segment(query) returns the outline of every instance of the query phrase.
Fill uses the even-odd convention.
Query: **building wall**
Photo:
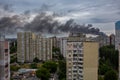
[[[67,72],[66,70],[67,80],[97,80],[98,78],[98,43],[96,42],[90,42],[74,41],[67,41],[66,56],[66,64]]]
[[[84,80],[98,80],[98,43],[94,42],[84,42],[83,45],[84,45],[83,50],[84,55],[83,60],[84,61],[83,64],[83,73],[84,77],[83,75]]]
[[[110,45],[115,45],[115,36],[116,35],[112,34],[109,36],[110,40]]]
[[[39,60],[47,61],[45,60],[51,60],[52,58],[52,40],[48,38],[45,38],[40,35],[35,35],[35,34],[31,32],[27,32],[21,33],[21,32],[16,36],[18,36],[17,43],[18,43],[17,48],[17,52],[18,62],[33,62],[33,60],[36,56]]]
[[[37,35],[36,38],[36,47],[35,45],[36,49],[35,47],[36,51],[36,57],[40,60],[42,60],[42,36],[41,35]]]
[[[9,51],[10,53],[9,48],[9,42],[5,41],[5,37],[0,35],[0,80],[10,80],[10,56]]]
[[[19,32],[17,35],[17,61],[20,62],[24,62],[25,60],[25,44],[24,46],[25,42],[24,37],[24,33]]]
[[[60,51],[64,58],[66,58],[66,51],[67,41],[67,37],[63,37],[65,38],[61,38],[60,41]]]

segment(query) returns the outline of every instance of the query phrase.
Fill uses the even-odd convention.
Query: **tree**
[[[33,69],[36,69],[37,68],[37,64],[35,63],[33,63],[29,66]]]
[[[50,75],[49,71],[45,68],[42,67],[36,71],[36,76],[42,80],[49,80],[50,76]]]
[[[12,71],[19,71],[17,70],[21,68],[20,67],[12,65],[10,67],[11,72]]]
[[[111,70],[107,72],[106,73],[104,77],[104,80],[117,80],[117,73],[113,70]]]
[[[103,61],[107,61],[107,60],[111,63],[108,65],[115,69],[118,70],[118,52],[119,51],[115,50],[115,46],[111,45],[107,45],[109,46],[104,46],[99,49],[100,55],[99,54],[100,59],[105,60]]]
[[[41,61],[36,57],[33,59],[33,62],[37,63]]]
[[[10,63],[12,63],[17,62],[17,58],[15,57],[10,57]]]
[[[111,67],[104,63],[100,65],[99,66],[99,73],[100,75],[104,75],[104,74],[112,69]]]
[[[10,53],[16,53],[17,51],[17,42],[15,41],[16,42],[12,42],[10,48]],[[14,46],[14,44],[15,44],[15,45]]]
[[[42,66],[50,71],[50,73],[55,73],[57,69],[57,65],[56,62],[52,61],[49,61],[45,62]]]
[[[66,79],[66,62],[64,60],[60,60],[62,61],[59,61],[58,68],[59,68],[58,75],[59,80],[63,80]]]
[[[53,52],[52,57],[58,60],[63,60],[64,58],[60,51],[60,48],[53,47],[52,52]]]
[[[104,80],[104,78],[100,76],[99,75],[98,80]]]

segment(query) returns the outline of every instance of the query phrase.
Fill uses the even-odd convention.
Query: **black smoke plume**
[[[87,25],[82,25],[75,23],[73,19],[71,19],[65,22],[66,23],[61,23],[55,19],[57,16],[53,14],[51,15],[46,14],[48,13],[42,12],[35,16],[33,20],[29,22],[25,22],[25,20],[23,20],[27,18],[22,18],[21,19],[21,15],[15,15],[11,17],[4,17],[0,19],[0,32],[2,32],[6,34],[15,34],[20,31],[30,31],[38,33],[41,33],[56,34],[71,32],[75,32],[84,33],[91,34],[102,35],[105,33],[101,32],[100,31],[98,28],[91,27],[93,26],[90,24],[86,26]],[[26,17],[29,12],[26,12],[25,16],[23,17]],[[30,16],[28,19],[29,21]]]

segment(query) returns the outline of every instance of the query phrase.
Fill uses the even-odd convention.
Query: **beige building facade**
[[[73,41],[67,41],[66,56],[66,65],[67,71],[66,70],[67,79],[65,80],[98,80],[98,43],[96,42],[89,42]]]

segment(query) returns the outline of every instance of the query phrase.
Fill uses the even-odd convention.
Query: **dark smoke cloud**
[[[40,32],[44,33],[42,32],[47,33],[53,33],[51,34],[57,33],[56,29],[57,31],[57,27],[59,27],[59,25],[58,21],[56,21],[54,20],[54,16],[52,15],[47,15],[47,14],[43,12],[44,13],[41,13],[35,17],[33,21],[30,23],[26,24],[24,28],[26,28],[24,29],[29,31],[36,32]]]
[[[24,18],[20,18],[22,17],[19,15],[15,15],[11,17],[4,17],[0,19],[0,32],[2,32],[6,34],[15,34],[20,31],[30,31],[38,33],[44,33],[53,34],[57,34],[71,32],[89,33],[90,34],[102,35],[105,33],[101,32],[100,31],[98,28],[93,28],[91,24],[87,25],[88,26],[84,25],[80,25],[76,23],[75,23],[73,19],[71,19],[67,21],[65,22],[67,23],[61,23],[56,20],[55,19],[56,15],[52,14],[53,15],[48,15],[47,13],[43,12],[39,13],[31,22],[25,22],[24,20],[27,15],[31,15],[29,13],[31,12],[27,11],[24,14],[24,16],[21,16]]]
[[[4,17],[0,19],[0,33],[9,34],[13,34],[17,33],[18,30],[22,29],[23,31],[22,27],[19,17],[20,16],[15,15],[11,17]]]

